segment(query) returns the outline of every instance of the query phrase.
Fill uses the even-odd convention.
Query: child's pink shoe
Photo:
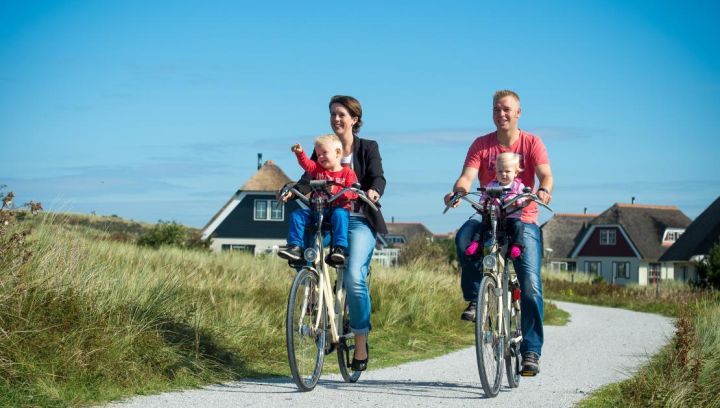
[[[521,256],[522,252],[522,250],[520,246],[516,245],[512,245],[510,251],[510,258],[514,260]]]
[[[475,241],[474,241],[466,248],[465,253],[465,255],[470,256],[474,255],[476,252],[479,246],[479,242]]]

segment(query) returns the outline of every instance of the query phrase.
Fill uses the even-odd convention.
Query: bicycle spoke
[[[496,283],[492,277],[487,276],[482,280],[478,297],[478,305],[476,317],[476,354],[480,378],[485,394],[491,397],[496,396],[499,391],[504,360],[504,348],[499,319],[498,298],[495,293]]]

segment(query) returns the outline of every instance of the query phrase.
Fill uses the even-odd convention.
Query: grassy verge
[[[720,318],[720,293],[692,288],[669,281],[658,286],[638,287],[619,287],[601,283],[592,284],[588,281],[572,283],[564,279],[546,279],[544,283],[545,294],[554,299],[590,304],[625,308],[632,310],[656,313],[677,318],[674,338],[665,348],[631,378],[622,382],[608,385],[581,402],[580,407],[603,407],[612,406],[635,407],[720,407],[720,377],[716,375],[720,367]]]
[[[0,406],[56,406],[85,405],[129,396],[240,378],[289,374],[285,351],[284,322],[287,294],[294,272],[282,261],[273,257],[254,257],[233,253],[214,254],[175,248],[149,249],[115,239],[115,232],[64,222],[62,217],[33,218],[32,223],[12,223],[0,226]],[[371,285],[374,330],[371,336],[374,368],[437,355],[474,344],[472,325],[457,319],[465,305],[459,294],[458,276],[449,268],[418,264],[408,268],[374,268]],[[549,306],[548,317],[559,313]],[[334,369],[333,359],[328,359],[328,369]]]

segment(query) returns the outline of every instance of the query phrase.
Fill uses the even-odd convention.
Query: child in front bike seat
[[[300,144],[296,144],[291,147],[291,151],[296,155],[299,165],[316,180],[332,180],[340,185],[330,185],[330,191],[333,195],[337,193],[343,188],[352,186],[357,180],[357,176],[351,168],[341,164],[342,152],[342,144],[338,137],[333,134],[319,136],[315,141],[315,153],[317,157],[315,161],[308,158]],[[348,233],[349,211],[351,200],[357,198],[355,193],[348,191],[332,203],[332,208],[327,210],[325,216],[329,215],[332,226],[332,251],[326,259],[326,263],[332,266],[345,265],[345,251],[348,245]],[[311,209],[298,209],[291,214],[289,230],[287,240],[287,246],[278,251],[279,256],[290,261],[299,261],[302,257],[303,239],[305,227],[311,219]]]
[[[516,177],[521,171],[519,155],[511,152],[505,152],[498,155],[496,162],[496,178],[485,187],[490,188],[497,188],[510,189],[503,196],[501,201],[506,202],[523,192],[524,186],[522,182]],[[523,241],[523,236],[524,228],[520,218],[522,211],[514,211],[524,206],[526,199],[520,199],[510,207],[506,209],[505,229],[510,243],[508,255],[514,260],[520,257],[524,248]],[[469,256],[475,255],[482,244],[482,238],[485,228],[480,228],[473,236],[471,243],[465,250],[465,254]],[[479,202],[484,203],[488,198],[484,193]]]

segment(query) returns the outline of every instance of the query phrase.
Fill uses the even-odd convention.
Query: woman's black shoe
[[[367,354],[368,358],[361,360],[356,359],[353,357],[351,365],[352,370],[355,371],[365,371],[367,368],[369,356],[369,346],[366,342],[366,346]]]

